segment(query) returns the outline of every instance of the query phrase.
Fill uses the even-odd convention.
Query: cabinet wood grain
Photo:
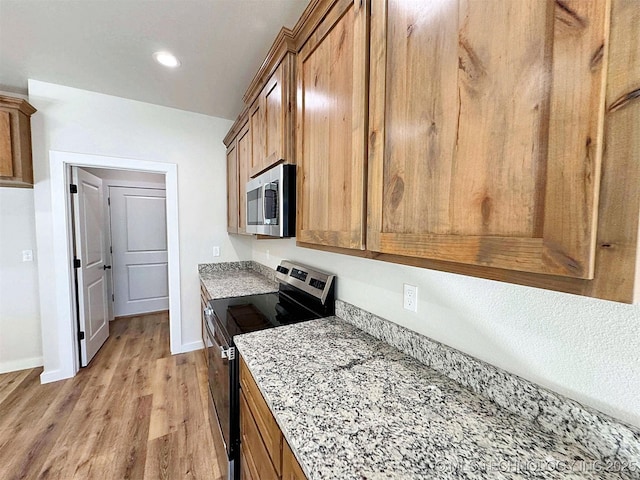
[[[640,135],[640,44],[636,42],[640,19],[637,0],[506,0],[427,2],[416,0],[373,0],[369,1],[311,0],[292,32],[283,29],[281,42],[274,46],[244,97],[246,104],[253,101],[275,71],[285,50],[296,61],[288,76],[295,79],[296,122],[295,143],[298,166],[298,246],[631,303],[640,293],[639,223],[640,213]],[[238,134],[240,118],[224,141]],[[359,16],[362,11],[370,12],[371,37],[366,16]]]
[[[307,477],[299,464],[287,442],[285,440],[283,448],[283,459],[282,476],[282,480],[306,480]]]
[[[37,111],[29,103],[22,99],[8,96],[0,95],[0,187],[23,187],[32,188],[33,182],[30,117]]]
[[[416,0],[373,0],[371,23],[371,72],[367,248],[376,252],[521,271],[593,279],[604,113],[604,81],[608,57],[609,2],[605,0],[556,2],[493,0],[478,2],[463,0],[438,4]]]
[[[238,168],[237,143],[234,141],[227,150],[227,231],[230,233],[238,233],[239,208],[238,201],[239,200],[238,179]]]
[[[249,171],[249,167],[251,159],[251,137],[249,129],[249,124],[248,122],[238,135],[237,140],[237,151],[238,173],[239,182],[238,189],[239,193],[238,208],[238,233],[246,234],[247,221],[246,214],[246,183],[250,180]]]
[[[293,113],[291,107],[293,100],[291,77],[294,69],[293,55],[287,54],[268,80],[257,98],[253,102],[250,115],[250,121],[252,140],[252,152],[250,168],[250,175],[255,176],[278,162],[295,163],[293,144],[294,139],[293,126]]]
[[[297,135],[298,191],[297,236],[300,242],[363,250],[365,245],[366,120],[368,41],[368,2],[354,2],[350,0],[337,0],[297,55]]]
[[[241,440],[241,475],[243,479],[275,480],[279,480],[280,476],[273,466],[269,451],[266,449],[261,437],[258,425],[255,420],[243,390],[240,396]]]
[[[253,103],[250,109],[249,118],[251,141],[251,150],[250,173],[252,177],[262,170],[262,166],[264,162],[265,149],[264,140],[264,131],[265,127],[264,116],[264,112],[262,98],[258,97]]]
[[[261,444],[267,453],[270,464],[279,477],[281,473],[282,463],[282,447],[283,439],[282,434],[269,408],[261,394],[243,359],[241,359],[240,366],[240,377],[241,387],[247,407],[255,424],[261,440]],[[253,443],[251,447],[253,450]]]
[[[13,151],[11,141],[12,141],[11,134],[11,121],[9,112],[5,111],[0,111],[0,177],[9,177],[13,176]]]

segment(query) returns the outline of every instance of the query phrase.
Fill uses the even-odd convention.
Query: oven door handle
[[[226,348],[222,346],[219,346],[220,350],[221,358],[223,359],[234,360],[235,358],[235,347],[230,347]]]
[[[213,326],[209,320],[211,317],[207,317],[206,327],[209,338],[211,342],[220,352],[220,359],[234,360],[236,356],[236,351],[235,347],[225,347],[219,344],[214,335],[213,330]]]

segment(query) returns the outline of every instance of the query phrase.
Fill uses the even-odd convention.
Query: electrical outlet
[[[403,305],[404,309],[406,309],[410,311],[417,312],[417,286],[410,285],[408,284],[404,284],[403,295]]]
[[[31,250],[23,250],[22,253],[22,261],[25,262],[32,262],[33,260],[33,251]]]
[[[219,257],[220,255],[220,247],[218,246],[214,246],[213,249],[213,256],[215,257]]]
[[[268,261],[270,258],[270,251],[268,248],[266,251],[266,257]]]

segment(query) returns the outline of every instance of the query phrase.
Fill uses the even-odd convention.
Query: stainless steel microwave
[[[281,164],[266,171],[248,182],[246,186],[246,194],[247,198],[246,205],[247,232],[278,237],[290,237],[295,236],[296,194],[296,166]]]

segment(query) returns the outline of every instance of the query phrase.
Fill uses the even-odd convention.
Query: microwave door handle
[[[267,182],[262,186],[263,192],[262,191],[263,212],[262,218],[263,222],[261,223],[266,224],[267,222],[267,196],[266,194],[267,190],[267,186],[271,184]]]

